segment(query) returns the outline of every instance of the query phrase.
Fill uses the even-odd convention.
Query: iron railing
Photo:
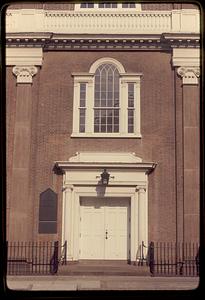
[[[62,247],[60,245],[58,241],[53,242],[6,242],[7,262],[7,275],[41,275],[50,274],[55,275],[58,271],[59,263],[66,263],[66,254],[67,242]],[[61,247],[63,250],[59,251]],[[61,257],[59,258],[60,253],[61,253]]]
[[[199,247],[198,243],[183,243],[155,242],[157,243],[151,242],[149,246],[147,258],[150,269],[150,273],[154,276],[199,276]]]

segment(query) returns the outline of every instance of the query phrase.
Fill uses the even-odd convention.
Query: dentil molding
[[[199,67],[179,67],[177,70],[178,75],[182,77],[183,83],[184,84],[198,84],[198,79],[200,75],[200,71]]]
[[[37,67],[33,66],[16,66],[14,67],[13,68],[13,73],[17,78],[17,83],[32,83],[32,77],[36,74],[38,70]]]

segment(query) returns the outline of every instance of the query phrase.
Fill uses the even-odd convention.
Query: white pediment
[[[137,163],[142,162],[142,159],[141,158],[136,156],[135,153],[119,152],[77,152],[75,156],[71,157],[69,160],[69,162],[77,162],[102,163]]]

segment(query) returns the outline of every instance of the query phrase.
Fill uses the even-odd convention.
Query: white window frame
[[[99,8],[98,4],[100,3],[94,2],[94,7],[92,8],[81,8],[81,3],[76,3],[75,6],[75,11],[87,11],[85,12],[92,11],[92,12],[107,11],[112,10],[112,12],[115,11],[141,11],[141,4],[140,4],[136,2],[135,4],[135,8],[124,8],[122,7],[122,3],[117,3],[117,8]],[[86,1],[89,3],[92,3],[88,1]],[[132,1],[130,2],[134,2],[136,1]],[[129,4],[129,1],[128,2]]]
[[[124,68],[120,62],[112,58],[101,58],[94,62],[91,67],[88,73],[71,73],[74,78],[73,115],[73,129],[71,137],[93,137],[100,138],[98,137],[107,138],[141,138],[140,121],[140,81],[142,74],[140,73],[126,73]],[[94,132],[94,89],[95,87],[94,82],[94,78],[95,72],[99,65],[100,65],[105,63],[111,63],[115,65],[119,71],[120,77],[119,93],[120,97],[119,101],[120,105],[119,124],[119,133],[109,132],[102,133],[100,132]],[[79,119],[80,97],[80,83],[86,83],[86,103],[85,132],[80,133],[79,128]],[[134,83],[134,133],[128,133],[128,83]]]

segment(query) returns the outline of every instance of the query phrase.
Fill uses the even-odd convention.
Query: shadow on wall
[[[102,181],[100,180],[99,180],[96,186],[96,192],[98,197],[104,197],[106,189],[106,186],[104,185],[102,185]]]

